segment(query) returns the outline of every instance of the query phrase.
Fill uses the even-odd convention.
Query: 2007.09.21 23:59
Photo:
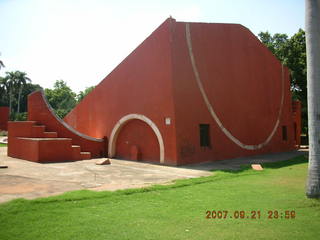
[[[206,218],[209,219],[224,219],[228,218],[237,219],[260,219],[261,217],[261,210],[254,210],[250,211],[238,210],[233,211],[221,210],[215,211],[217,210],[213,210],[211,211],[206,211]],[[291,210],[282,211],[274,210],[270,210],[268,211],[267,212],[267,218],[270,219],[294,219],[296,214],[295,215],[295,211]]]

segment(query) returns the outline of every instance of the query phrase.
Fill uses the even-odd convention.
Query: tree
[[[7,98],[9,101],[9,114],[11,114],[12,108],[13,93],[14,89],[15,81],[14,73],[12,72],[6,72],[6,75],[3,80],[3,87],[6,93],[7,97]]]
[[[27,83],[23,88],[21,95],[20,106],[20,112],[27,112],[27,99],[29,94],[35,91],[43,89],[42,88],[41,86],[37,84]]]
[[[77,102],[79,102],[87,95],[96,87],[94,86],[90,86],[92,87],[87,87],[84,91],[80,91],[78,95],[77,96]]]
[[[67,83],[62,80],[57,80],[54,85],[54,89],[45,89],[45,94],[47,98],[49,103],[54,110],[57,115],[61,118],[64,118],[70,110],[74,108],[76,104],[76,95],[67,84]]]
[[[320,62],[320,28],[319,24],[320,20],[320,0],[306,0],[306,9],[305,7],[306,15],[305,21],[306,27],[306,36],[307,58],[307,78],[308,100],[308,121],[309,129],[309,161],[308,176],[306,194],[308,198],[320,198],[320,68],[319,70]]]
[[[4,67],[5,67],[5,66],[1,60],[0,61],[0,69]]]
[[[12,102],[15,100],[17,100],[17,112],[20,113],[20,105],[21,95],[23,88],[26,84],[27,82],[31,82],[30,78],[28,78],[26,73],[24,72],[19,71],[16,71],[12,72],[6,72],[5,83],[4,85],[6,86],[8,94],[9,94],[9,102],[10,114],[12,110]],[[16,99],[14,99],[14,95],[18,90],[18,98]]]
[[[300,28],[297,33],[290,38],[285,34],[281,34],[277,33],[272,36],[269,32],[260,32],[258,35],[262,43],[266,45],[280,61],[290,69],[291,75],[291,89],[294,100],[300,100],[302,103],[302,127],[303,132],[307,132],[307,94],[306,65],[306,55],[305,32]]]
[[[17,121],[22,120],[26,120],[27,114],[27,96],[34,91],[41,89],[43,88],[37,84],[32,84],[30,79],[26,76],[26,73],[19,71],[12,72],[7,72],[5,77],[0,77],[0,106],[9,106],[10,110],[10,119]]]
[[[19,90],[18,91],[18,105],[17,112],[20,113],[21,94],[24,87],[26,86],[27,82],[31,82],[30,78],[27,77],[25,72],[16,71],[15,73],[16,77],[16,83],[15,81],[16,86]]]
[[[0,71],[2,67],[3,69],[5,66],[1,60],[0,61]],[[1,54],[0,53],[0,55],[1,55]]]
[[[7,100],[6,98],[7,96],[5,84],[5,79],[2,77],[0,77],[0,106],[7,106]]]
[[[279,60],[282,61],[285,59],[286,55],[286,46],[288,42],[288,36],[285,34],[283,34],[277,33],[272,36],[268,31],[266,32],[260,32],[258,35],[262,43],[264,43]]]

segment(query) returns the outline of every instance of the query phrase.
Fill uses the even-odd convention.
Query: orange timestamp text
[[[272,219],[295,219],[297,213],[293,210],[266,210],[268,211],[254,210],[249,211],[241,210],[235,210],[231,211],[225,210],[206,210],[205,214],[205,218],[208,219],[259,219],[263,218]]]

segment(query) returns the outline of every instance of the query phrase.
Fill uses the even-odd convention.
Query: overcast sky
[[[290,36],[297,32],[299,28],[304,28],[304,0],[154,0],[44,0],[0,0],[0,58],[7,67],[0,70],[0,75],[4,75],[6,71],[12,71],[16,70],[25,71],[32,81],[44,87],[52,87],[55,80],[65,80],[72,89],[77,92],[87,87],[97,84],[109,73],[156,28],[170,15],[178,21],[239,23],[247,27],[256,35],[261,31],[268,31],[272,33],[285,33]]]

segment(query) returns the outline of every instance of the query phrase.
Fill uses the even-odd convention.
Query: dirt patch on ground
[[[7,169],[0,169],[0,202],[5,202],[17,198],[25,198],[30,199],[55,195],[68,191],[86,189],[98,191],[110,190],[111,191],[122,189],[145,187],[155,184],[172,184],[174,180],[178,179],[193,178],[204,176],[209,176],[213,174],[211,170],[238,169],[241,165],[246,164],[270,162],[286,160],[305,153],[294,152],[274,154],[246,158],[242,158],[199,164],[177,167],[164,166],[150,163],[111,159],[111,165],[95,165],[96,159],[73,162],[43,164],[7,157],[7,147],[0,147],[0,165],[8,165]]]

